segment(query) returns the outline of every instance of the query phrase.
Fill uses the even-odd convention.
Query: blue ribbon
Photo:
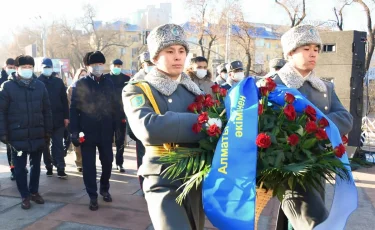
[[[257,147],[255,144],[255,139],[257,135],[258,119],[258,91],[253,78],[247,78],[229,91],[225,101],[225,105],[227,113],[228,122],[217,145],[214,156],[211,169],[203,184],[203,204],[206,215],[214,226],[221,230],[246,229],[253,229],[254,225],[256,186],[256,175]]]
[[[219,229],[223,230],[228,229],[254,229],[255,215],[255,206],[256,186],[255,182],[256,174],[257,148],[255,144],[255,140],[258,133],[258,91],[253,78],[247,78],[230,90],[225,101],[225,106],[227,111],[228,123],[218,143],[213,160],[211,169],[208,175],[203,182],[203,202],[205,213],[213,225]],[[343,230],[349,216],[357,207],[357,192],[351,172],[349,172],[351,181],[343,181],[338,177],[336,177],[335,192],[331,209],[327,220],[315,227],[315,230]],[[297,90],[278,85],[275,91],[270,94],[269,100],[280,105],[284,105],[284,96],[287,91],[296,97],[294,104],[297,112],[302,112],[304,108],[308,105],[312,106],[317,112],[317,118],[325,117],[328,121],[329,125],[326,129],[327,134],[333,146],[338,146],[341,142],[341,137],[335,124],[310,102]],[[348,157],[346,153],[339,159],[350,169]],[[243,119],[241,124],[239,118],[241,113]],[[239,137],[240,133],[235,132],[241,130],[243,135]]]

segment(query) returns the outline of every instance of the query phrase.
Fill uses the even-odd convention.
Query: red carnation
[[[83,143],[85,140],[85,138],[83,137],[79,137],[79,143]]]
[[[284,113],[287,119],[291,121],[294,121],[295,120],[297,115],[295,109],[293,105],[289,104],[284,108]]]
[[[212,124],[207,130],[207,134],[210,136],[217,136],[221,134],[221,130],[216,124]]]
[[[307,133],[312,133],[316,132],[317,128],[318,128],[315,122],[314,121],[310,121],[306,123],[305,129]]]
[[[195,101],[199,103],[203,103],[205,100],[205,96],[203,95],[198,95],[195,100]]]
[[[126,123],[126,119],[122,119],[121,123],[122,121],[122,123]]]
[[[198,108],[197,110],[197,106],[198,104],[197,103],[193,103],[189,105],[188,108],[189,111],[195,113],[193,112],[197,112]]]
[[[227,94],[227,89],[223,88],[220,88],[220,96],[225,97]]]
[[[342,141],[344,145],[348,143],[348,139],[345,135],[343,136],[342,137]]]
[[[215,84],[211,86],[212,92],[216,94],[216,93],[220,93],[220,86],[217,84]]]
[[[258,115],[264,114],[263,113],[263,105],[262,104],[258,104]]]
[[[203,103],[204,106],[210,108],[214,106],[214,101],[211,95],[209,93],[208,96],[207,94]]]
[[[266,78],[266,86],[269,92],[270,92],[274,91],[277,85],[276,84],[271,78]]]
[[[192,128],[192,129],[194,133],[198,133],[201,132],[202,128],[202,124],[196,123],[195,123]]]
[[[295,100],[295,99],[294,95],[289,93],[285,93],[285,98],[284,96],[285,101],[289,104],[292,104]]]
[[[346,151],[344,146],[345,145],[341,144],[340,145],[334,148],[334,152],[336,156],[340,158],[344,155]]]
[[[318,128],[315,134],[316,138],[319,140],[324,140],[328,139],[328,137],[326,131],[324,129]]]
[[[256,145],[261,148],[266,148],[270,147],[271,143],[271,139],[270,136],[269,136],[265,133],[262,133],[258,134],[258,135],[256,139]]]
[[[199,102],[196,102],[197,110],[198,112],[202,111],[203,107],[203,104]]]
[[[328,120],[327,119],[323,117],[323,118],[320,119],[318,123],[319,125],[319,127],[324,128],[328,126],[329,124]]]
[[[268,88],[266,87],[259,87],[259,90],[262,96],[268,96],[269,92]]]
[[[198,123],[202,124],[207,122],[209,118],[208,115],[208,113],[206,112],[201,112],[203,113],[199,114],[197,121],[198,119]]]
[[[299,140],[299,136],[297,134],[293,134],[289,136],[287,140],[288,144],[292,146],[294,146],[298,144]]]
[[[308,105],[305,109],[304,111],[306,115],[311,119],[309,120],[316,121],[316,111],[312,106]]]

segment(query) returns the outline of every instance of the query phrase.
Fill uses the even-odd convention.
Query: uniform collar
[[[166,96],[169,96],[174,93],[177,88],[179,84],[184,85],[187,90],[196,95],[199,95],[203,93],[195,83],[184,73],[181,74],[177,80],[173,80],[160,71],[159,71],[155,68],[154,68],[145,76],[145,80],[157,90],[161,93]]]
[[[306,81],[310,82],[313,88],[317,89],[320,92],[327,92],[327,88],[325,83],[318,77],[315,75],[315,71],[313,70],[306,76],[304,77],[293,67],[288,62],[284,67],[277,72],[277,74],[285,85],[290,88],[295,88],[297,89],[301,87],[305,82]]]

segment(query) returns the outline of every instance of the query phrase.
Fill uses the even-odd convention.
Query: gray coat
[[[208,70],[206,77],[202,78],[204,79],[199,79],[196,75],[192,70],[187,70],[186,72],[190,77],[194,83],[196,83],[199,88],[204,92],[207,94],[211,94],[215,99],[215,95],[212,91],[211,87],[215,84],[211,79],[211,74]]]
[[[341,135],[345,135],[351,130],[353,123],[353,117],[342,105],[335,92],[333,83],[326,81],[324,81],[315,76],[314,70],[310,74],[310,75],[304,78],[292,67],[287,63],[273,78],[277,84],[283,84],[290,88],[297,88],[303,95],[326,115],[329,119],[335,123],[339,130]],[[281,203],[276,229],[279,230],[286,230],[289,221],[296,230],[308,230],[313,228],[324,221],[328,217],[328,213],[324,203],[324,191],[309,190],[305,192],[302,188],[297,187],[294,191],[287,190]]]
[[[154,153],[147,150],[147,146],[162,145],[165,143],[177,143],[187,145],[197,143],[204,136],[193,133],[192,128],[193,124],[197,122],[198,115],[188,111],[187,107],[194,101],[196,96],[202,93],[195,83],[194,84],[186,74],[182,74],[180,83],[172,80],[154,68],[144,79],[149,85],[156,102],[160,110],[161,115],[156,114],[149,100],[140,88],[136,86],[134,81],[128,84],[124,89],[122,93],[124,108],[129,124],[135,135],[146,147],[146,153],[143,158],[143,162],[139,169],[138,174],[144,176],[145,179],[143,185],[145,196],[149,209],[149,213],[155,229],[203,229],[204,223],[204,216],[201,197],[201,189],[194,190],[188,197],[183,206],[178,205],[175,201],[180,192],[176,191],[178,187],[182,185],[182,180],[172,181],[164,178],[160,175],[165,166],[158,162],[158,158]]]

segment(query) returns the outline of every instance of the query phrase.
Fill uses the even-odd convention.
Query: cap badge
[[[180,33],[177,28],[178,27],[174,27],[171,29],[171,33],[175,36],[179,36],[180,34]]]

